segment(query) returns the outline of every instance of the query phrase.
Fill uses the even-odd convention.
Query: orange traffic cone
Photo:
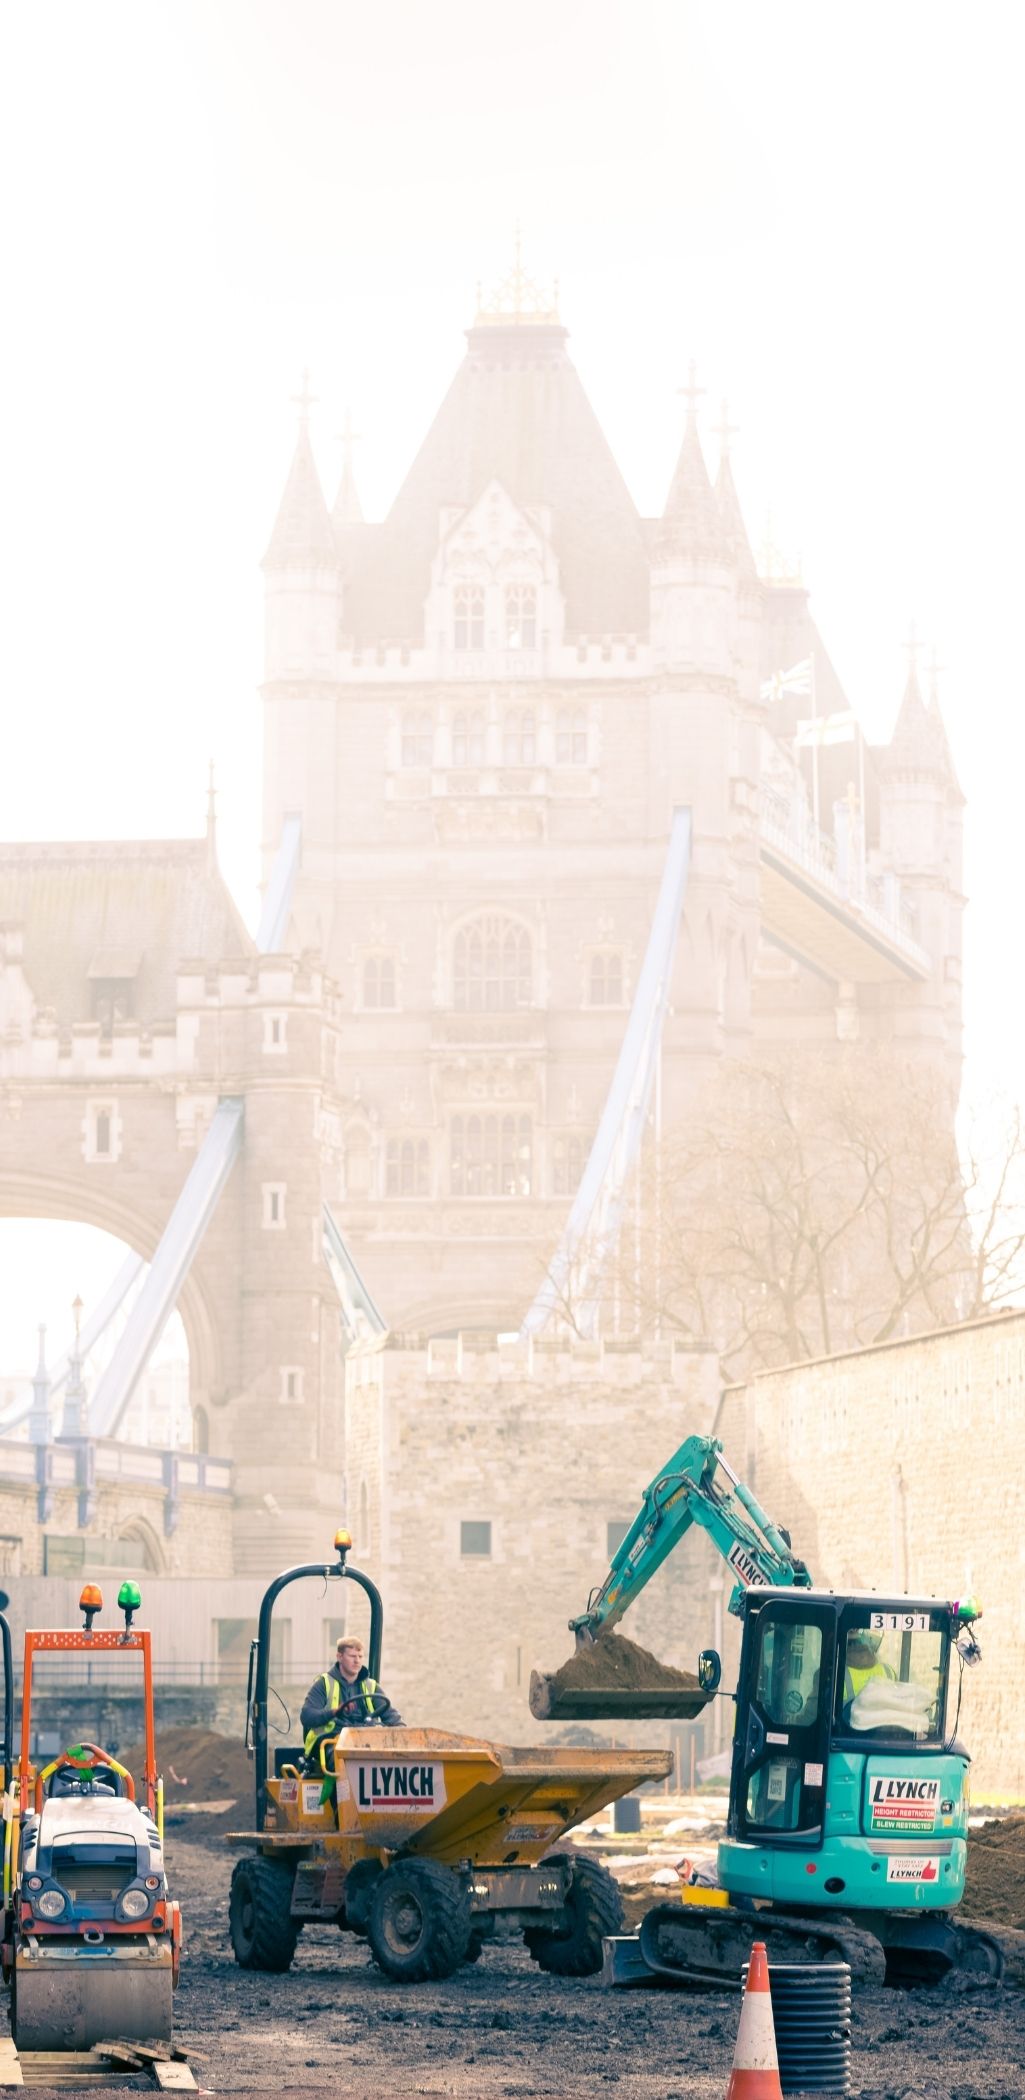
[[[778,2064],[765,1943],[757,1942],[752,1945],[746,1987],[744,1992],[733,2065],[725,2100],[783,2100]]]

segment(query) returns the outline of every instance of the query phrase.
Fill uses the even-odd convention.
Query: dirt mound
[[[966,1888],[960,1915],[991,1919],[995,1922],[1025,1930],[1025,1816],[1018,1815],[990,1820],[969,1835]]]
[[[605,1687],[626,1691],[650,1688],[699,1691],[698,1680],[691,1674],[664,1664],[643,1648],[616,1632],[602,1631],[594,1642],[580,1647],[560,1669],[551,1675],[550,1683],[558,1691],[599,1689]]]
[[[202,1729],[179,1726],[157,1730],[157,1762],[164,1779],[165,1801],[168,1807],[200,1802],[249,1799],[254,1786],[253,1766],[240,1740]],[[121,1760],[139,1781],[145,1762],[145,1744],[136,1744],[118,1753]]]

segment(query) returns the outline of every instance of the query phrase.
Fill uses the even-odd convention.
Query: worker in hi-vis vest
[[[846,1645],[843,1702],[845,1708],[855,1699],[869,1681],[875,1679],[895,1680],[896,1673],[892,1667],[880,1660],[879,1651],[883,1634],[860,1627],[849,1632]]]
[[[320,1740],[342,1728],[375,1725],[398,1727],[403,1725],[401,1717],[363,1664],[363,1645],[357,1637],[342,1636],[337,1643],[335,1664],[315,1679],[301,1708],[301,1723],[304,1733],[304,1748],[307,1758],[317,1764]]]

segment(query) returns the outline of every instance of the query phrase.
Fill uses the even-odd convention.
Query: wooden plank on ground
[[[193,2073],[187,2064],[180,2062],[170,2062],[154,2061],[151,2067],[153,2079],[159,2089],[171,2091],[198,2091],[197,2085]]]

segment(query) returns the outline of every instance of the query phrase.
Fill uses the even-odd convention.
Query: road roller
[[[3,1976],[12,1994],[11,2021],[15,2048],[21,2052],[81,2052],[114,2036],[169,2049],[181,1942],[180,1909],[169,1897],[163,1854],[163,1791],[156,1767],[151,1634],[133,1623],[141,1601],[136,1584],[123,1582],[117,1600],[124,1624],[108,1629],[95,1623],[104,1605],[99,1587],[88,1583],[81,1592],[82,1627],[26,1631],[19,1757],[13,1758],[13,1685],[9,1628],[0,1626],[4,1665],[4,1761]],[[89,1742],[72,1743],[45,1762],[31,1760],[33,1675],[45,1660],[70,1654],[141,1663],[145,1714],[145,1765],[138,1799],[136,1779],[110,1750]]]

